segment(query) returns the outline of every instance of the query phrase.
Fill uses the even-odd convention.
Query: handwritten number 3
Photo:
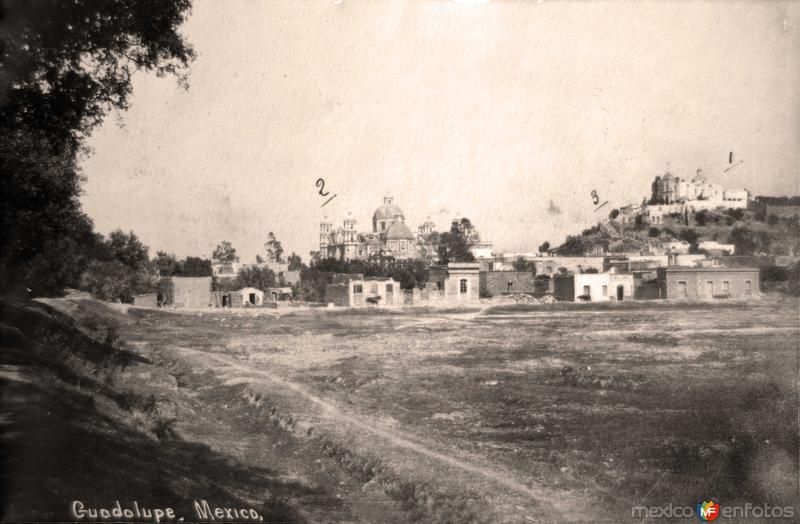
[[[595,205],[599,203],[599,197],[596,191],[597,190],[592,190],[591,194],[592,200]]]
[[[324,191],[325,181],[321,178],[317,179],[315,186],[316,185],[319,189],[319,195],[323,196],[324,197],[328,195],[330,193]]]

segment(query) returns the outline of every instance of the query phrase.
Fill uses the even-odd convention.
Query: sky
[[[80,162],[85,180],[82,204],[100,232],[132,229],[152,251],[208,257],[221,240],[231,241],[244,262],[254,260],[272,230],[288,252],[295,251],[305,259],[318,246],[320,221],[326,218],[338,225],[351,212],[362,230],[371,230],[371,216],[386,194],[393,196],[413,230],[429,217],[444,231],[455,216],[467,216],[498,252],[531,252],[545,240],[554,245],[602,219],[612,208],[647,197],[652,179],[666,171],[689,178],[701,167],[706,178],[727,188],[745,188],[758,195],[800,195],[800,2],[551,2],[493,1],[475,5],[447,0],[408,2],[197,0],[182,31],[197,53],[186,90],[173,78],[137,73],[128,111],[111,113],[87,142],[93,152]],[[606,206],[595,212],[592,190]],[[319,195],[318,178],[324,179],[326,197]]]

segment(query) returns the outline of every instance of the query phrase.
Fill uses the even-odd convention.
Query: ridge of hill
[[[766,214],[764,207],[753,209],[704,210],[695,213],[666,215],[660,224],[649,224],[643,214],[626,223],[614,218],[614,212],[605,220],[577,235],[570,235],[556,250],[557,254],[577,256],[600,252],[616,253],[631,252],[662,252],[667,242],[684,240],[690,244],[690,252],[702,253],[698,246],[699,242],[708,241],[734,245],[736,255],[772,255],[795,256],[800,255],[800,216],[780,217]],[[793,201],[799,197],[791,197],[786,201]]]

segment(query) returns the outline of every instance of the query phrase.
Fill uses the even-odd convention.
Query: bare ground
[[[632,505],[691,504],[713,497],[728,503],[797,503],[798,488],[798,304],[795,300],[769,299],[755,305],[723,307],[708,304],[638,305],[622,308],[509,307],[469,311],[416,311],[196,312],[180,314],[134,308],[117,310],[89,301],[55,301],[50,304],[75,318],[95,316],[113,320],[127,347],[175,379],[175,388],[158,388],[144,380],[132,389],[139,396],[150,390],[171,404],[167,437],[155,440],[158,447],[176,442],[199,444],[252,476],[216,495],[221,501],[235,496],[287,520],[336,521],[395,521],[616,522],[630,519]],[[179,501],[205,496],[191,469],[176,497]]]

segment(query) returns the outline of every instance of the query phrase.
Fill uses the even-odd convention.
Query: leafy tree
[[[731,231],[730,238],[730,242],[734,244],[736,253],[742,255],[752,255],[769,253],[770,239],[767,233],[759,231],[755,231],[749,228],[744,226],[735,228]]]
[[[132,231],[127,234],[120,230],[115,230],[110,234],[107,243],[111,256],[133,270],[141,269],[149,261],[148,250],[147,246],[144,246],[138,238]]]
[[[237,276],[235,285],[237,289],[248,287],[253,287],[262,291],[266,292],[269,287],[274,287],[277,283],[275,274],[271,269],[264,267],[247,267],[240,270]]]
[[[186,67],[194,55],[178,31],[190,5],[190,0],[123,0],[104,2],[93,0],[7,0],[0,4],[0,180],[0,229],[0,268],[2,293],[30,287],[34,294],[53,294],[66,285],[73,285],[98,247],[91,222],[81,211],[78,199],[81,181],[76,165],[76,156],[83,140],[111,109],[125,109],[131,90],[131,79],[136,70],[154,71],[160,74],[176,74],[184,82]],[[64,250],[48,261],[42,255],[54,255],[55,246]]]
[[[648,231],[648,237],[651,238],[658,238],[660,235],[660,231],[659,229],[654,227],[650,227]]]
[[[535,271],[535,266],[534,262],[525,259],[521,256],[514,261],[513,265],[514,271],[527,272]]]
[[[134,271],[120,260],[102,261],[94,260],[89,263],[88,267],[84,273],[81,288],[91,293],[97,298],[104,300],[119,301],[128,303],[132,302],[134,295],[154,292],[157,288],[158,279],[154,271],[149,267],[143,267]]]
[[[544,243],[540,245],[538,249],[539,253],[544,253],[550,250],[550,245],[549,241],[545,241]]]
[[[162,277],[169,277],[174,275],[179,269],[178,262],[175,255],[169,254],[163,251],[158,251],[153,262],[158,273]]]
[[[593,246],[592,242],[585,237],[569,235],[563,244],[557,248],[557,252],[559,255],[570,256],[583,256],[592,250]]]
[[[265,262],[265,260],[261,256],[257,254],[256,257],[256,263],[261,264]]]
[[[283,262],[282,256],[284,251],[280,241],[277,240],[273,232],[269,232],[268,239],[264,246],[267,254],[267,259],[271,262],[275,262],[279,263]]]
[[[698,236],[696,232],[690,228],[681,231],[678,237],[681,240],[688,242],[690,245],[690,252],[695,254],[698,250]]]
[[[463,218],[459,221],[453,221],[450,231],[439,234],[438,243],[436,249],[438,258],[440,263],[445,265],[451,262],[471,262],[475,260],[474,256],[470,250],[470,247],[479,241],[479,235],[475,229],[467,218]]]
[[[179,272],[180,270],[180,276],[191,277],[203,277],[212,276],[212,267],[211,260],[198,257],[188,256],[185,260],[180,263]]]
[[[237,258],[235,248],[233,248],[231,243],[227,241],[222,241],[215,249],[212,255],[212,259],[217,262],[226,263],[234,262]]]
[[[302,260],[300,256],[293,252],[287,259],[288,265],[288,271],[299,271],[306,267]]]

